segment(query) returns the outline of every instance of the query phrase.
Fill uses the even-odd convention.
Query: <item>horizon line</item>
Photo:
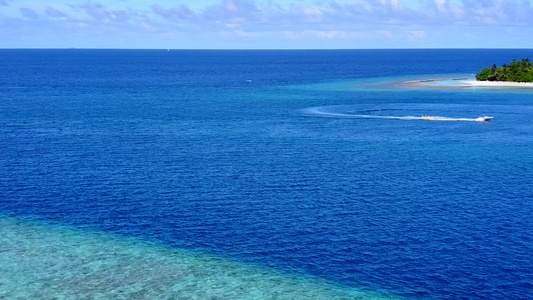
[[[183,51],[181,50],[190,51],[195,51],[199,50],[204,51],[278,51],[304,51],[308,50],[312,51],[345,50],[533,50],[533,48],[499,48],[477,47],[467,47],[461,48],[457,47],[441,48],[436,47],[414,48],[116,48],[94,47],[0,47],[0,50],[144,50]]]

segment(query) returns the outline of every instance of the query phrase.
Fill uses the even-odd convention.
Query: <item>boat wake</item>
[[[304,109],[304,113],[311,115],[316,115],[326,117],[354,118],[361,118],[384,119],[413,120],[445,121],[456,121],[479,122],[490,121],[493,117],[486,117],[488,116],[473,118],[457,118],[437,116],[390,116],[382,115],[360,114],[355,114],[334,112],[330,111],[325,107],[313,107],[313,108]]]

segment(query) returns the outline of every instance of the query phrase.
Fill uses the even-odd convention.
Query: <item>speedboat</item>
[[[487,116],[482,116],[477,118],[474,120],[481,122],[489,121],[493,119],[493,117]]]
[[[432,116],[421,116],[421,119],[430,120],[432,120],[436,117]]]

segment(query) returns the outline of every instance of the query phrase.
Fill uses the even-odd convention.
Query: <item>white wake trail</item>
[[[379,115],[357,114],[352,114],[333,112],[325,110],[325,108],[321,107],[314,107],[303,110],[306,113],[312,115],[317,115],[325,117],[330,117],[353,118],[362,118],[385,119],[412,120],[442,121],[458,121],[477,122],[482,120],[476,118],[457,118],[434,116],[430,118],[419,116],[389,116]]]

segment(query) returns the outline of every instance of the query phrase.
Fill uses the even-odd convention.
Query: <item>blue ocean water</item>
[[[482,67],[532,56],[532,50],[406,50],[253,51],[71,50],[0,50],[0,216],[26,224],[9,230],[25,232],[36,230],[27,219],[38,219],[88,231],[94,230],[160,243],[173,249],[195,251],[324,280],[340,286],[355,287],[388,295],[417,299],[533,299],[533,202],[533,90],[479,88],[462,90],[400,87],[393,84],[408,78],[449,74],[471,75]],[[475,118],[481,115],[495,116],[491,122],[435,121],[389,118],[428,115],[456,118]],[[70,241],[74,234],[46,239]],[[26,234],[12,234],[26,242]]]

